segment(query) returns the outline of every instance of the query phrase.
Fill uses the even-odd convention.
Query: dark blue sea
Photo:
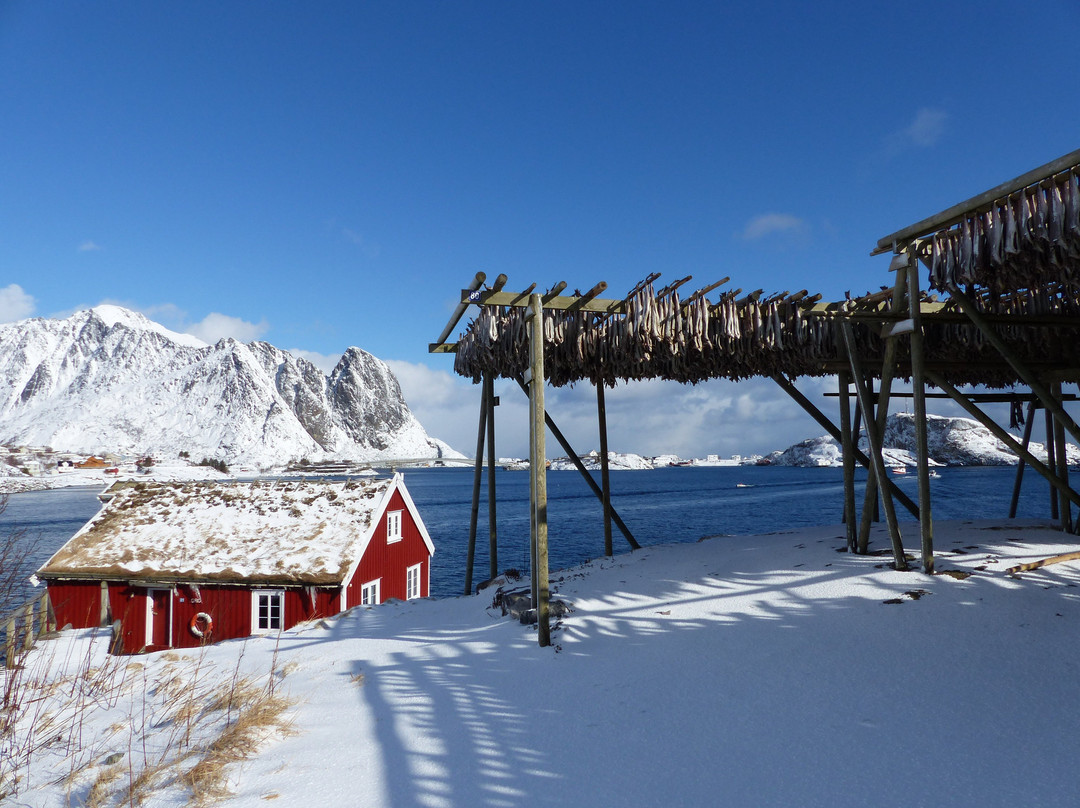
[[[839,524],[842,517],[842,474],[839,468],[691,467],[612,472],[612,503],[641,545],[696,541],[704,536],[752,534],[820,524]],[[432,594],[439,597],[463,593],[473,478],[472,469],[422,469],[405,471],[406,483],[435,544]],[[82,488],[11,494],[6,512],[0,516],[0,536],[13,529],[24,530],[28,541],[37,541],[32,560],[36,569],[100,508],[99,489]],[[602,506],[576,471],[548,472],[550,567],[556,570],[603,555]],[[1006,518],[1016,469],[1007,467],[959,467],[937,469],[939,477],[932,480],[934,519]],[[528,471],[496,471],[499,569],[529,570]],[[1029,469],[1026,473],[1019,511],[1021,517],[1049,517],[1048,485]],[[478,523],[474,584],[489,577],[486,481],[485,477]],[[917,499],[915,474],[892,478],[913,498]],[[613,527],[613,540],[616,553],[630,549],[618,529]],[[912,516],[898,506],[900,518],[912,522]],[[859,503],[865,473],[859,471]]]

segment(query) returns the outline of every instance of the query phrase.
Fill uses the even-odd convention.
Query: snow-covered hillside
[[[406,405],[395,377],[383,361],[357,348],[349,348],[328,378],[311,363],[263,342],[242,343],[226,338],[211,346],[189,335],[177,334],[132,311],[114,306],[99,306],[62,320],[36,318],[0,326],[0,443],[51,446],[58,450],[177,456],[179,452],[268,467],[303,458],[357,460],[459,456],[445,444],[428,436]]]
[[[932,465],[968,466],[973,465],[1015,465],[1019,459],[983,426],[973,419],[927,415],[928,447]],[[839,444],[831,437],[823,436],[805,440],[782,451],[775,452],[767,457],[771,464],[787,466],[842,466],[842,456]],[[914,465],[916,461],[914,419],[913,413],[898,413],[889,416],[883,440],[886,465]],[[1046,461],[1045,447],[1040,443],[1032,442],[1028,448],[1038,459]],[[1068,457],[1070,464],[1080,463],[1080,447],[1068,443]],[[864,436],[859,447],[867,451],[867,442]]]

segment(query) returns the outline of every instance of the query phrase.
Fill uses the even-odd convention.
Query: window
[[[402,512],[400,511],[391,511],[387,513],[387,542],[392,543],[402,540],[401,523]]]
[[[380,578],[376,580],[363,584],[361,588],[361,605],[377,605],[380,601],[379,597],[380,591]]]
[[[283,591],[277,590],[257,590],[252,593],[253,597],[252,610],[252,633],[283,629]]]
[[[421,565],[418,564],[407,568],[406,595],[406,599],[412,599],[420,597],[421,569]]]

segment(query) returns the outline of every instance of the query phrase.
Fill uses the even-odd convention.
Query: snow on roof
[[[38,571],[41,577],[107,577],[318,584],[342,583],[349,567],[361,557],[382,508],[400,476],[336,482],[310,481],[199,482],[140,482],[115,486],[105,507],[81,529]]]

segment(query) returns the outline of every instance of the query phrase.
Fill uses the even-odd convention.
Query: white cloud
[[[320,369],[324,374],[329,375],[337,365],[341,358],[341,354],[323,354],[311,351],[300,349],[289,349],[288,352],[295,357],[302,358],[310,362]]]
[[[742,232],[742,237],[747,240],[757,240],[773,234],[786,233],[795,233],[803,231],[808,227],[804,219],[788,214],[778,213],[770,213],[760,215],[750,220]]]
[[[11,284],[6,287],[0,289],[0,322],[11,322],[25,319],[31,316],[35,310],[36,305],[33,296],[29,295],[18,284]]]
[[[251,323],[239,318],[212,312],[201,321],[184,329],[185,333],[195,336],[212,345],[222,338],[230,337],[241,342],[249,342],[257,339],[269,329],[268,323],[264,319],[257,323]]]
[[[88,240],[79,245],[78,251],[83,252],[94,251],[98,251],[102,249],[100,246],[91,240]]]
[[[943,110],[930,108],[922,108],[917,111],[914,121],[903,131],[904,136],[915,145],[925,147],[934,145],[940,138],[944,131],[945,123],[948,117],[947,113]]]

